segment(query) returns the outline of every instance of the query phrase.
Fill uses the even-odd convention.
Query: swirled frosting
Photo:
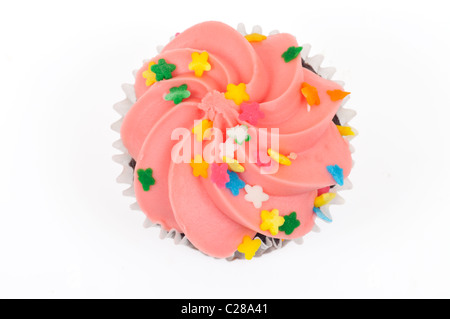
[[[153,58],[138,71],[135,84],[137,101],[126,115],[121,130],[122,141],[136,162],[134,185],[138,204],[149,219],[167,230],[174,229],[184,234],[195,247],[208,255],[221,258],[229,257],[258,233],[271,237],[290,239],[301,237],[312,230],[316,216],[315,208],[319,190],[337,183],[335,174],[327,168],[336,167],[342,178],[348,177],[352,164],[348,142],[343,138],[332,120],[341,104],[330,92],[344,92],[339,85],[323,78],[303,67],[300,55],[287,62],[282,56],[290,48],[299,48],[296,39],[291,35],[282,33],[263,37],[246,38],[234,29],[220,22],[206,22],[194,26],[181,33],[165,46],[159,55]],[[172,161],[173,148],[181,142],[172,138],[172,132],[178,128],[185,128],[191,132],[202,119],[223,132],[231,128],[246,127],[248,136],[246,141],[232,145],[236,155],[241,154],[248,160],[239,163],[236,170],[223,168],[221,162],[205,164],[179,163]],[[259,139],[270,141],[275,137],[280,146],[271,160],[280,162],[278,170],[271,174],[261,174],[262,163],[250,161],[249,139]],[[148,81],[149,72],[155,72],[160,61],[172,66],[167,76],[153,83]],[[226,94],[242,83],[248,98],[244,103],[238,103]],[[207,62],[200,73],[193,71],[194,56],[207,51]],[[176,102],[168,97],[177,90],[187,92]],[[309,105],[308,92],[312,92],[320,103]],[[241,116],[245,107],[258,113],[249,117]],[[196,134],[192,133],[185,143],[197,143]],[[258,128],[265,128],[268,136],[257,136]],[[200,144],[203,149],[213,142],[205,138]],[[306,85],[314,90],[301,91]],[[281,157],[290,163],[283,166]],[[145,173],[150,181],[145,182]],[[197,168],[203,172],[195,174]]]

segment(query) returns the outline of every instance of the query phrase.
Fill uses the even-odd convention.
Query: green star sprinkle
[[[166,59],[159,59],[157,64],[152,65],[151,67],[151,71],[155,73],[156,77],[156,81],[160,81],[164,79],[171,79],[172,77],[172,73],[176,68],[177,67],[173,64],[169,64],[164,60]]]
[[[287,63],[293,60],[298,57],[303,48],[304,47],[297,47],[291,46],[293,47],[289,47],[282,55],[282,59],[283,57],[286,63]]]
[[[176,104],[177,104],[181,103],[183,99],[190,97],[191,93],[187,89],[187,84],[184,84],[178,87],[174,87],[170,88],[170,93],[169,93],[163,98],[167,101],[172,101]]]
[[[292,233],[296,228],[300,226],[300,222],[301,221],[297,220],[297,216],[296,212],[293,212],[289,215],[284,216],[284,220],[285,220],[283,225],[278,228],[280,229],[278,230],[283,231],[288,235],[292,234]]]
[[[144,191],[149,191],[150,187],[151,186],[155,184],[155,180],[152,175],[153,174],[153,170],[150,168],[149,168],[145,170],[143,169],[137,169],[138,179],[142,185]]]

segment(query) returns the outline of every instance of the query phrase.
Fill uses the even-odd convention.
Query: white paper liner
[[[122,143],[121,138],[113,143],[113,147],[122,153],[113,156],[113,160],[123,167],[121,174],[115,179],[118,183],[130,185],[123,192],[124,196],[135,197],[133,178],[133,170],[130,165],[132,158]],[[303,44],[301,54],[302,59],[315,70],[318,75],[324,78],[335,82],[344,87],[345,82],[331,79],[336,71],[335,67],[322,67],[321,65],[324,59],[322,55],[309,56],[311,49],[311,45],[307,44]],[[122,89],[127,97],[113,106],[114,110],[120,115],[120,119],[111,125],[111,129],[120,134],[120,129],[125,115],[136,101],[136,97],[133,84],[123,84]],[[302,237],[291,240],[284,240],[262,236],[262,243],[254,257],[259,257],[274,250],[280,249],[292,241],[299,245],[304,244],[304,238]],[[336,114],[342,126],[350,126],[355,135],[343,137],[349,141],[350,152],[354,153],[354,148],[350,141],[358,135],[358,131],[349,125],[349,121],[356,116],[356,111],[344,107],[350,98],[350,95],[343,99]],[[146,217],[143,226],[144,228],[154,227],[160,227],[160,239],[172,238],[176,245],[183,245],[191,248],[196,249],[189,241],[188,238],[174,229],[168,231],[162,228],[161,225],[153,223]],[[330,205],[342,205],[345,201],[340,194],[341,191],[348,190],[353,187],[350,180],[346,178],[342,186],[337,185],[329,190],[336,193],[336,197],[329,203],[320,207],[323,214],[331,220]],[[231,256],[225,259],[229,261],[245,258],[244,254],[237,251]],[[245,26],[241,22],[236,29],[243,35],[247,35]],[[130,205],[130,210],[142,211],[136,201]],[[252,33],[258,33],[262,34],[262,28],[257,25],[252,28]],[[317,223],[313,227],[312,231],[317,233],[321,231]],[[316,221],[328,223],[330,222],[316,217]],[[157,46],[156,49],[159,54],[162,50],[163,46]],[[279,30],[273,30],[268,35],[278,34]],[[133,74],[135,78],[138,70],[134,70]]]

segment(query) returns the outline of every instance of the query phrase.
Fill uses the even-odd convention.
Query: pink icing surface
[[[352,163],[348,142],[342,138],[332,120],[340,105],[339,101],[333,102],[327,94],[327,90],[343,89],[335,83],[327,80],[302,67],[300,56],[287,64],[280,56],[290,47],[298,45],[294,37],[288,34],[271,35],[261,42],[249,42],[233,28],[218,22],[206,22],[194,26],[176,36],[152,61],[163,59],[176,66],[172,79],[159,81],[148,87],[142,73],[148,69],[148,62],[138,71],[135,86],[137,101],[126,115],[121,130],[122,139],[131,156],[136,159],[135,190],[139,205],[150,220],[161,225],[166,230],[174,229],[185,234],[194,246],[206,254],[220,258],[227,257],[233,254],[245,236],[254,237],[256,233],[284,239],[294,239],[305,235],[313,228],[315,216],[313,208],[318,191],[337,183],[325,168],[329,165],[337,165],[343,169],[344,178],[350,173]],[[236,197],[227,188],[219,187],[211,178],[213,165],[209,165],[207,178],[194,176],[190,163],[174,163],[171,159],[171,150],[179,142],[171,139],[172,131],[177,128],[185,128],[191,131],[195,120],[213,120],[213,126],[222,130],[241,124],[248,125],[251,138],[257,139],[256,129],[267,128],[267,136],[259,135],[269,141],[274,137],[279,139],[279,153],[284,154],[296,153],[297,157],[290,166],[280,165],[276,174],[261,174],[260,166],[249,161],[249,146],[245,144],[239,146],[236,153],[245,157],[245,171],[237,174],[246,185],[260,185],[269,198],[258,208],[244,198],[246,193],[242,188]],[[225,100],[220,92],[226,92],[228,84],[245,83],[250,102],[257,102],[265,116],[252,125],[239,119],[239,107],[229,100]],[[281,231],[275,237],[268,231],[261,231],[261,210],[279,209],[281,217],[295,211],[301,224],[289,235]],[[198,78],[189,67],[192,53],[208,51],[211,69]],[[299,91],[303,81],[317,88],[321,104],[308,109],[306,100]],[[192,94],[177,105],[164,99],[169,90],[185,83]],[[148,192],[143,189],[136,171],[152,167],[155,183]],[[279,128],[277,136],[271,136],[270,128]],[[196,137],[192,134],[184,143],[194,142]],[[207,146],[210,141],[203,141],[203,147]]]

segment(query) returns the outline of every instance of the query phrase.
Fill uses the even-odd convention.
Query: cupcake
[[[348,179],[352,166],[350,139],[355,135],[355,130],[347,124],[355,113],[342,107],[348,96],[341,83],[330,80],[334,68],[320,68],[321,56],[308,58],[309,45],[298,45],[295,37],[286,33],[272,32],[265,36],[258,26],[248,35],[241,24],[237,30],[221,22],[203,22],[179,33],[151,59],[135,72],[135,84],[122,86],[128,98],[114,106],[123,117],[112,128],[120,133],[121,139],[113,145],[124,153],[114,158],[125,167],[117,181],[132,184],[124,193],[136,197],[136,202],[132,207],[142,211],[147,219],[147,224],[161,227],[163,237],[173,237],[177,243],[189,245],[209,256],[229,259],[242,258],[249,259],[282,247],[290,241],[301,243],[305,235],[317,228],[316,221],[332,222],[329,205],[343,200],[336,192],[351,186]]]

